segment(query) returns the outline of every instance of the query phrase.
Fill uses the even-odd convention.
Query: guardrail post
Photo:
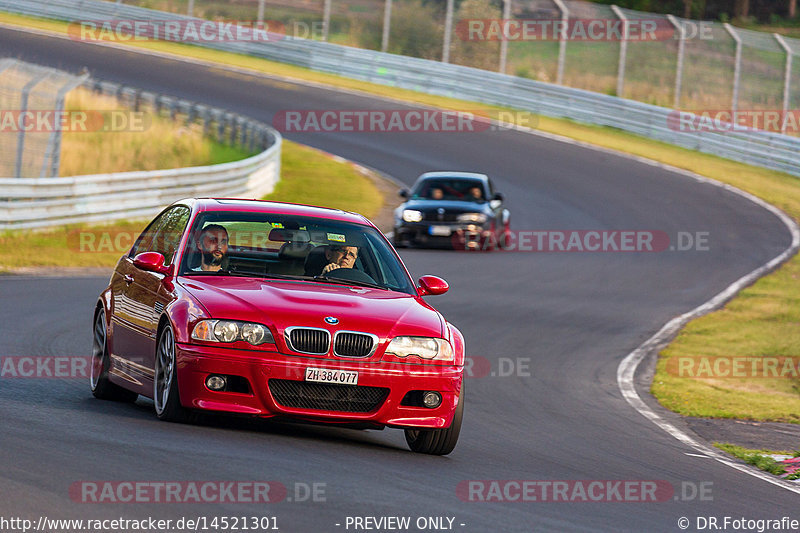
[[[264,21],[264,16],[265,0],[258,0],[257,22],[262,25]]]
[[[188,3],[187,11],[187,15],[190,17],[193,17],[194,5],[194,0],[189,0]]]
[[[33,78],[23,87],[21,95],[20,116],[20,130],[18,134],[17,150],[16,157],[14,178],[21,178],[23,152],[24,148],[25,132],[26,128],[24,127],[25,117],[25,113],[27,110],[28,99],[31,89],[51,74],[49,72],[45,72]]]
[[[622,37],[620,44],[620,51],[618,69],[618,76],[617,81],[616,96],[624,99],[624,87],[625,69],[627,53],[627,47],[629,35],[629,30],[627,18],[618,6],[612,4],[611,8],[620,20],[622,23],[623,28]]]
[[[328,41],[330,23],[331,9],[331,0],[324,0],[323,11],[322,40],[326,42]]]
[[[442,63],[449,63],[453,18],[454,0],[447,0],[444,28],[444,36],[442,56]]]
[[[500,45],[500,56],[498,72],[505,74],[506,70],[508,43],[508,24],[511,14],[511,0],[503,0],[503,22],[501,26],[502,30]]]
[[[567,29],[569,21],[570,12],[562,0],[554,0],[554,1],[561,13],[561,18],[562,30],[559,36],[559,48],[556,83],[563,86],[567,41]]]
[[[387,52],[388,48],[391,22],[392,0],[385,0],[384,15],[382,33],[382,37],[381,52]]]
[[[680,103],[680,98],[682,90],[682,83],[685,48],[685,29],[683,25],[675,16],[667,14],[667,17],[678,32],[679,39],[674,94],[674,99],[673,108],[678,110]]]
[[[734,112],[738,109],[738,104],[740,85],[742,54],[742,41],[740,37],[733,27],[729,23],[724,23],[724,27],[734,40],[736,45],[735,58],[732,103],[732,111]]]

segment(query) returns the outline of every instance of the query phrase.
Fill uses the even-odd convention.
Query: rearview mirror
[[[444,279],[430,275],[425,275],[418,280],[420,285],[417,289],[417,291],[420,296],[431,295],[439,295],[448,291],[449,287],[448,283]]]
[[[165,258],[160,252],[143,252],[135,255],[133,262],[134,266],[142,270],[162,274],[169,274],[171,271],[171,266],[164,266]]]

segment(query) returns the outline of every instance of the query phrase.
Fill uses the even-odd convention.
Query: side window
[[[164,214],[164,222],[160,226],[156,235],[151,244],[151,250],[162,254],[165,258],[165,264],[171,264],[175,253],[189,221],[190,211],[187,207],[181,206],[177,206]]]
[[[167,211],[158,216],[155,220],[153,220],[141,234],[132,248],[129,257],[134,257],[138,254],[143,252],[152,251],[153,240],[159,229],[163,224],[169,211]]]

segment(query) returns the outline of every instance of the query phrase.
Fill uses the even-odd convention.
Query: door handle
[[[134,279],[131,275],[127,274],[125,274],[124,277],[124,281],[128,284],[129,284],[133,283]]]

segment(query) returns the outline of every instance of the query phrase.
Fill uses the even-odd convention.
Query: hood
[[[430,336],[439,337],[443,335],[444,322],[439,313],[420,299],[408,294],[393,291],[315,282],[275,280],[253,278],[196,276],[180,278],[182,286],[202,304],[212,318],[240,320],[261,323],[272,327],[282,337],[286,328],[296,326],[328,329],[332,334],[339,330],[357,331],[375,334],[382,339],[399,335]],[[330,316],[337,318],[337,325],[328,325],[323,319]]]
[[[419,200],[412,199],[407,201],[400,206],[399,210],[408,209],[418,210],[424,213],[429,212],[436,212],[437,209],[441,208],[445,209],[447,213],[482,213],[491,214],[491,209],[488,202],[479,203],[477,202],[455,201],[435,200],[427,200],[423,199]]]

